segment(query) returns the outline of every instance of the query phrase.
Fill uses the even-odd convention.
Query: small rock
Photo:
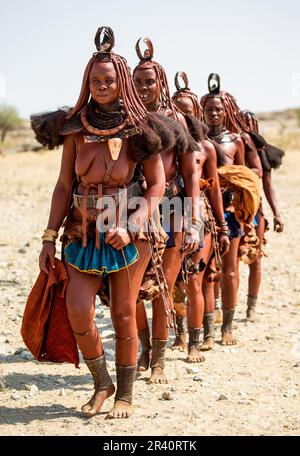
[[[114,338],[115,334],[115,332],[111,330],[105,330],[101,332],[101,337],[104,339]]]
[[[147,415],[147,419],[148,418],[154,419],[158,417],[158,412],[156,412],[152,415]]]
[[[25,350],[26,351],[23,351],[20,355],[21,358],[25,360],[32,360],[34,359],[33,355],[29,352]]]
[[[246,397],[248,395],[247,392],[243,391],[239,391],[239,393],[238,394],[243,397]]]
[[[217,401],[218,399],[218,401],[223,400],[228,400],[228,397],[226,395],[222,394],[218,397]]]
[[[58,379],[54,382],[61,385],[65,385],[66,383],[66,381],[64,379],[60,378]]]
[[[173,392],[176,392],[176,388],[172,387],[169,389]]]
[[[162,400],[167,400],[165,401],[173,400],[172,396],[171,396],[170,392],[164,392],[161,397]]]
[[[104,310],[102,309],[96,309],[95,312],[95,317],[98,318],[103,318],[104,316]]]
[[[20,348],[17,348],[13,354],[15,355],[19,355],[23,352],[27,350],[23,347],[18,347]]]
[[[200,369],[197,367],[188,367],[190,368],[186,368],[186,372],[189,374],[195,374],[200,372]]]
[[[30,390],[29,390],[31,395],[35,395],[39,390],[37,386],[38,385],[32,384],[30,388]]]
[[[64,388],[61,388],[59,394],[59,396],[66,396],[67,395]]]
[[[300,361],[298,362],[297,362],[292,366],[295,367],[300,367]]]
[[[18,251],[18,253],[23,254],[27,253],[25,252],[27,251],[23,248],[20,248]]]
[[[16,392],[15,392],[11,394],[10,398],[13,400],[18,400],[20,399],[20,395]]]
[[[290,389],[292,390],[287,390],[286,393],[285,392],[283,396],[289,398],[293,397],[297,397],[297,392],[298,391],[294,390]]]
[[[262,353],[267,352],[267,350],[262,348],[258,348],[254,349],[254,352],[258,353]]]
[[[107,348],[105,351],[105,354],[110,357],[113,358],[115,357],[115,351],[111,349]]]
[[[238,401],[238,404],[243,405],[253,405],[254,403],[254,402],[248,399],[242,399]]]
[[[193,377],[193,381],[202,382],[202,378],[195,376]]]

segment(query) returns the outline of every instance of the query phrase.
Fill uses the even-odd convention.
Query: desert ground
[[[41,235],[47,222],[51,195],[59,170],[61,151],[11,153],[0,158],[0,202],[1,208],[0,243],[0,435],[98,435],[174,435],[178,436],[201,435],[300,435],[300,261],[299,248],[300,194],[299,189],[300,149],[288,148],[281,169],[273,173],[281,213],[285,223],[284,233],[279,234],[272,232],[272,215],[264,199],[265,212],[271,223],[271,230],[266,234],[268,241],[266,248],[267,256],[263,260],[263,277],[255,324],[245,320],[248,266],[242,264],[238,306],[236,314],[236,334],[239,344],[231,348],[219,345],[221,331],[218,327],[215,349],[207,354],[205,363],[192,365],[185,363],[185,354],[168,349],[166,371],[170,381],[168,385],[147,386],[148,371],[140,375],[135,384],[134,416],[126,420],[104,420],[106,413],[112,406],[112,397],[105,403],[102,412],[91,420],[81,416],[80,407],[92,394],[92,379],[84,363],[77,370],[73,365],[36,362],[24,345],[20,333],[22,315],[28,294],[38,275],[38,257],[41,245]],[[96,321],[102,335],[111,374],[115,381],[113,330],[108,309],[97,302]],[[171,333],[170,346],[174,337]],[[148,307],[149,317],[152,310]]]

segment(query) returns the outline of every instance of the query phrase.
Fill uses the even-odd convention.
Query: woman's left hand
[[[274,231],[278,232],[282,232],[283,231],[284,225],[280,216],[281,215],[276,215],[278,216],[274,216]]]
[[[220,254],[222,256],[229,252],[230,243],[229,236],[224,233],[220,232],[218,237]]]
[[[112,228],[106,232],[105,241],[105,243],[110,245],[117,250],[120,250],[131,242],[131,239],[127,230],[127,229],[120,227],[114,227],[116,228]]]
[[[200,240],[200,236],[199,232],[196,228],[190,227],[188,232],[184,231],[183,236],[183,241],[181,249],[181,253],[188,254],[193,252],[199,248]]]

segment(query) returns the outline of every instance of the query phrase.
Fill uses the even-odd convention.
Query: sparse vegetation
[[[10,131],[14,130],[20,126],[22,122],[22,120],[19,116],[18,112],[14,106],[2,104],[1,106],[0,104],[0,134],[1,142],[4,142],[7,133]]]

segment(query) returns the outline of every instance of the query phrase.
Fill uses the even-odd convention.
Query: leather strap
[[[106,169],[106,171],[103,180],[103,184],[107,184],[111,175],[114,165],[116,161],[112,159],[111,158]]]

